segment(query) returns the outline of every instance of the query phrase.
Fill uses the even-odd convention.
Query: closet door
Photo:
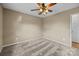
[[[2,49],[2,9],[0,5],[0,53]]]

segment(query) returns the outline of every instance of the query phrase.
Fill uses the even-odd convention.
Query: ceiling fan
[[[48,12],[52,12],[52,10],[48,9],[51,7],[57,4],[55,3],[51,3],[46,5],[45,3],[38,3],[36,4],[40,7],[37,9],[33,9],[30,11],[39,11],[37,10],[41,11],[37,14],[39,15],[44,14],[44,15],[48,13]]]

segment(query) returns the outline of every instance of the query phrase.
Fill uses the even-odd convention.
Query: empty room
[[[79,56],[79,3],[0,3],[0,56]]]

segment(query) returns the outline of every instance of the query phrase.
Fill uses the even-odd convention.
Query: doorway
[[[72,43],[72,47],[77,48],[79,48],[79,13],[71,15],[71,31]]]

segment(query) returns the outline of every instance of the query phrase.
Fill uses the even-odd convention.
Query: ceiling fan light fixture
[[[40,13],[41,12],[44,10],[40,9]]]
[[[44,4],[46,3],[37,3],[37,4],[39,7],[39,9],[33,9],[33,11],[39,10],[41,12],[37,15],[41,15],[41,14],[45,15],[49,12],[51,12],[53,11],[48,9],[56,4],[57,3]]]
[[[43,12],[43,15],[46,15],[46,12]]]
[[[47,8],[45,12],[46,12],[47,14],[48,10]]]

